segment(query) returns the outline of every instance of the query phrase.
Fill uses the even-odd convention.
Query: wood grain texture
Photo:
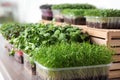
[[[118,78],[118,80],[120,80],[120,70],[116,70],[118,71],[110,71],[109,74],[109,78]]]
[[[94,37],[90,37],[91,41],[96,44],[102,45],[106,45],[107,43],[107,41],[103,39]]]
[[[120,70],[120,63],[114,63],[110,66],[110,70]]]
[[[120,62],[120,55],[113,55],[113,61],[116,62]]]

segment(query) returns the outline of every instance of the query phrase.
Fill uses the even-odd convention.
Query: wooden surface
[[[120,70],[115,70],[117,71],[110,71],[110,72],[109,76],[110,74],[109,78],[119,78],[115,80],[120,80]],[[110,79],[113,80],[115,79]]]
[[[114,55],[113,58],[114,62],[120,62],[120,55]]]
[[[115,64],[115,63],[111,65],[110,70],[120,70],[120,63]]]
[[[2,74],[5,80],[37,80],[35,78],[37,77],[33,76],[25,70],[23,64],[21,64],[15,61],[14,57],[10,56],[8,56],[8,52],[7,51],[4,47],[6,43],[2,36],[1,35],[0,33],[0,71]]]

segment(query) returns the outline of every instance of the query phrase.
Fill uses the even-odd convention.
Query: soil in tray
[[[87,26],[90,27],[94,28],[107,29],[120,29],[120,23],[101,23],[95,22],[97,23],[93,22],[87,22]]]
[[[85,25],[86,23],[86,18],[83,17],[79,17],[74,19],[71,18],[67,19],[69,18],[64,18],[64,21],[69,24],[81,25]]]
[[[51,16],[43,16],[42,14],[42,19],[45,20],[52,20],[54,18]]]
[[[64,22],[64,19],[62,18],[55,18],[55,21],[58,22]]]
[[[53,78],[49,80],[108,80],[108,76],[106,75],[102,75],[95,77],[96,76],[91,77],[81,78],[69,79],[63,79],[65,78],[58,79],[60,78],[56,79],[53,79]],[[47,80],[47,78],[44,78],[40,76],[38,76],[37,79],[40,80]]]

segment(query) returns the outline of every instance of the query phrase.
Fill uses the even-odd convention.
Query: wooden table
[[[32,75],[24,69],[24,65],[19,63],[15,61],[14,57],[8,55],[8,52],[5,47],[6,42],[0,33],[0,73],[2,73],[2,75],[4,78],[4,80],[38,80],[35,78],[37,77]]]

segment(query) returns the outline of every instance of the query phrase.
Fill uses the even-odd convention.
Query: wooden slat
[[[120,78],[120,70],[116,70],[118,71],[110,71],[109,74],[109,78]]]
[[[120,47],[115,47],[117,48],[110,48],[116,52],[115,54],[120,54]]]
[[[52,23],[56,25],[67,25],[69,24],[58,22],[54,22],[45,20],[41,20],[43,21],[40,21],[40,23],[44,23],[47,24]]]
[[[87,28],[87,26],[85,25],[80,25],[82,26],[78,25],[71,25],[77,27],[81,29]]]
[[[108,34],[108,39],[109,37],[108,42],[111,46],[120,46],[120,31],[116,30],[117,31],[110,31]],[[113,40],[113,38],[114,38],[114,39]]]
[[[120,55],[114,55],[113,58],[114,62],[120,62]]]
[[[107,41],[106,40],[94,37],[92,37],[90,38],[92,42],[100,45],[107,45]]]
[[[83,29],[85,31],[90,35],[93,36],[104,38],[106,39],[108,35],[107,36],[108,33],[104,31],[101,31],[97,29],[87,28]]]
[[[109,42],[110,46],[120,46],[120,40],[110,40]]]
[[[114,63],[110,66],[110,70],[120,70],[120,63]]]
[[[113,36],[113,38],[116,37],[120,38],[120,30],[116,30],[112,31],[109,31],[109,35],[111,36],[108,36],[112,38]]]

